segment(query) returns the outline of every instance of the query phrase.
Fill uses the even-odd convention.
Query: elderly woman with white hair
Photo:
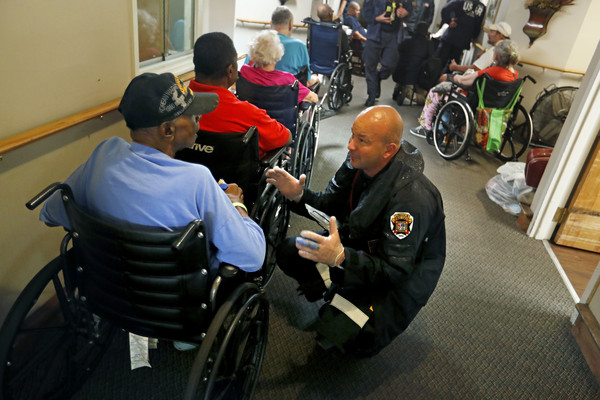
[[[280,41],[276,31],[272,30],[263,30],[254,37],[249,46],[249,53],[250,63],[243,65],[240,71],[240,75],[249,81],[259,85],[272,86],[292,84],[296,79],[293,74],[288,72],[275,70],[275,65],[282,57],[284,53],[284,48]],[[318,96],[299,81],[299,102],[305,101],[313,103],[318,102]]]

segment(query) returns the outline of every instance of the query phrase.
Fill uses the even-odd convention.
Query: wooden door
[[[565,217],[563,217],[553,241],[557,244],[600,253],[600,141],[598,136],[586,163],[575,190],[572,194],[567,207]]]

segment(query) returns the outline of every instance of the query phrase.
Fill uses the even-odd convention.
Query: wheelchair
[[[68,184],[52,184],[26,204],[28,208],[34,209],[56,191],[60,192],[71,226],[61,244],[60,255],[39,271],[16,300],[0,330],[0,399],[67,399],[76,393],[90,375],[110,344],[118,328],[141,336],[200,344],[187,384],[185,399],[250,398],[259,375],[267,341],[269,309],[263,288],[252,282],[246,281],[242,271],[232,266],[222,265],[212,284],[208,267],[208,244],[202,220],[194,220],[182,231],[168,232],[156,228],[133,226],[124,228],[111,221],[90,216],[76,204]]]
[[[502,161],[514,161],[524,154],[530,143],[533,130],[531,117],[525,108],[521,105],[522,97],[520,90],[526,79],[536,82],[529,76],[510,82],[502,82],[493,80],[485,73],[470,87],[466,87],[453,81],[450,90],[439,103],[436,117],[433,126],[433,143],[439,155],[448,160],[454,160],[466,153],[466,160],[471,159],[468,149],[470,143],[475,142],[476,120],[473,111],[479,103],[479,97],[476,89],[477,84],[482,85],[485,81],[485,89],[483,93],[483,102],[487,108],[504,108],[509,104],[517,92],[519,93],[510,116],[506,123],[506,129],[502,137],[500,148],[493,154]]]
[[[339,110],[344,104],[349,103],[352,99],[352,91],[353,87],[352,76],[352,52],[350,49],[345,53],[343,53],[342,40],[349,40],[344,34],[342,25],[340,23],[328,22],[319,22],[309,17],[304,19],[303,23],[308,24],[307,45],[310,61],[310,67],[312,72],[326,76],[330,79],[327,92],[327,99],[329,108],[335,111]],[[350,45],[348,41],[348,49]]]
[[[192,148],[182,150],[176,153],[175,158],[185,161],[204,165],[209,169],[215,179],[238,184],[244,193],[244,201],[250,211],[249,216],[262,227],[267,241],[267,252],[263,266],[259,271],[251,275],[255,281],[263,286],[267,285],[275,268],[275,249],[286,236],[290,215],[285,198],[274,186],[266,182],[266,170],[275,166],[286,168],[285,148],[276,149],[266,154],[263,158],[259,159],[258,133],[256,127],[252,126],[245,132],[229,133],[221,133],[199,130],[196,141]]]
[[[298,85],[296,81],[291,85],[269,86],[258,85],[247,80],[239,75],[236,85],[236,94],[239,99],[247,101],[266,111],[270,117],[277,120],[289,129],[293,136],[292,153],[286,169],[294,176],[298,178],[301,174],[306,174],[306,186],[311,182],[314,160],[317,151],[319,131],[321,105],[317,103],[304,103],[298,104]]]

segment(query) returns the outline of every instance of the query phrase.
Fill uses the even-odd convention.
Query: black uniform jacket
[[[356,347],[362,348],[365,354],[375,354],[405,329],[428,300],[436,286],[444,265],[446,252],[446,243],[443,206],[440,192],[423,174],[424,163],[420,152],[404,140],[399,151],[383,170],[371,178],[350,165],[349,159],[340,167],[324,192],[318,193],[306,190],[298,207],[306,203],[330,215],[335,215],[341,225],[339,230],[346,257],[342,265],[345,272],[338,278],[343,296],[362,308],[372,308],[372,315],[356,340]]]

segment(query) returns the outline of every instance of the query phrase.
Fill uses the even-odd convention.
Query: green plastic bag
[[[475,139],[478,145],[490,152],[495,152],[499,151],[502,142],[502,138],[507,126],[507,122],[512,114],[512,111],[521,91],[521,87],[517,90],[507,107],[499,109],[491,108],[486,108],[483,102],[483,93],[486,81],[484,80],[481,87],[477,81],[477,89],[479,97],[479,104],[477,108],[477,115],[475,135]]]
[[[486,147],[486,151],[491,152],[495,152],[499,150],[501,145],[502,137],[505,131],[507,126],[507,122],[510,117],[512,110],[498,109],[492,109],[489,117],[488,126],[488,135]]]

